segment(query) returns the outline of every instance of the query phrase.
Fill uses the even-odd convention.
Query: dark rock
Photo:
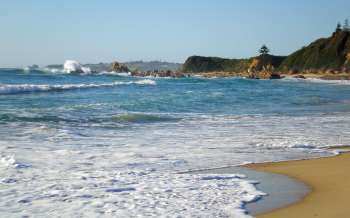
[[[270,78],[271,79],[282,79],[281,75],[278,73],[271,73]]]
[[[181,78],[186,77],[188,76],[181,72],[174,72],[170,70],[162,71],[156,70],[152,70],[154,71],[135,71],[131,72],[131,76],[145,77],[149,76],[154,77],[164,77]]]
[[[129,68],[125,65],[118,62],[113,62],[111,65],[111,71],[120,73],[123,72],[130,72]]]
[[[305,79],[307,78],[303,75],[296,75],[298,76],[294,76],[294,78],[301,79]]]

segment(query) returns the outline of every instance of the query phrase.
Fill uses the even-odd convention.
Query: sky
[[[142,60],[146,61],[157,60],[176,62],[184,62],[188,56],[195,55],[228,57],[229,58],[243,58],[257,55],[257,50],[265,43],[275,55],[287,55],[318,38],[330,36],[338,22],[350,17],[350,0],[344,0],[229,0],[98,0],[0,0],[0,67],[26,66],[33,64],[45,65],[50,64],[59,64],[68,59],[77,60],[82,63],[97,63],[101,62]]]

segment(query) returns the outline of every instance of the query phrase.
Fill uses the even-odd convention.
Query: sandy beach
[[[349,183],[350,179],[350,153],[345,153],[332,157],[308,160],[292,161],[273,163],[254,164],[247,166],[259,171],[268,172],[286,175],[301,181],[308,185],[311,191],[303,200],[286,207],[277,209],[267,213],[258,215],[257,218],[280,218],[284,217],[293,218],[309,217],[330,218],[349,217],[350,211],[349,203],[350,189]]]

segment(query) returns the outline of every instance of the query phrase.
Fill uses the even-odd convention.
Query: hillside
[[[309,45],[293,53],[286,58],[280,66],[280,70],[285,71],[291,70],[304,71],[308,71],[339,70],[349,70],[350,64],[350,32],[346,31],[336,31],[331,37],[327,38],[322,38],[317,40],[313,42]]]
[[[246,72],[250,69],[258,70],[262,70],[263,66],[271,66],[274,68],[278,68],[285,58],[284,56],[262,55],[260,56],[254,57],[247,59],[228,59],[216,57],[212,57],[192,56],[187,59],[183,66],[183,71],[187,73],[196,73],[217,72]]]
[[[346,30],[338,30],[331,35],[331,37],[319,39],[286,57],[282,56],[276,56],[267,54],[245,59],[232,59],[213,57],[192,56],[187,59],[183,66],[183,71],[186,73],[201,73],[210,76],[246,76],[254,78],[264,78],[267,76],[259,76],[260,73],[281,74],[296,73],[310,76],[317,75],[321,75],[321,78],[330,78],[337,79],[348,78],[350,70],[350,31]]]

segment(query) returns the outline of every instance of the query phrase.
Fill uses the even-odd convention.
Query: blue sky
[[[335,28],[337,22],[350,17],[350,0],[295,0],[291,1],[283,0],[150,0],[99,0],[62,0],[58,1],[36,0],[0,0],[1,9],[0,20],[1,31],[0,36],[0,66],[4,67],[15,66],[23,66],[35,63],[41,65],[53,63],[62,63],[67,59],[73,59],[85,63],[107,62],[115,60],[123,61],[138,60],[163,60],[177,62],[182,62],[190,55],[218,56],[236,58],[254,56],[261,44],[266,43],[274,54],[286,55],[320,37],[328,37]]]

